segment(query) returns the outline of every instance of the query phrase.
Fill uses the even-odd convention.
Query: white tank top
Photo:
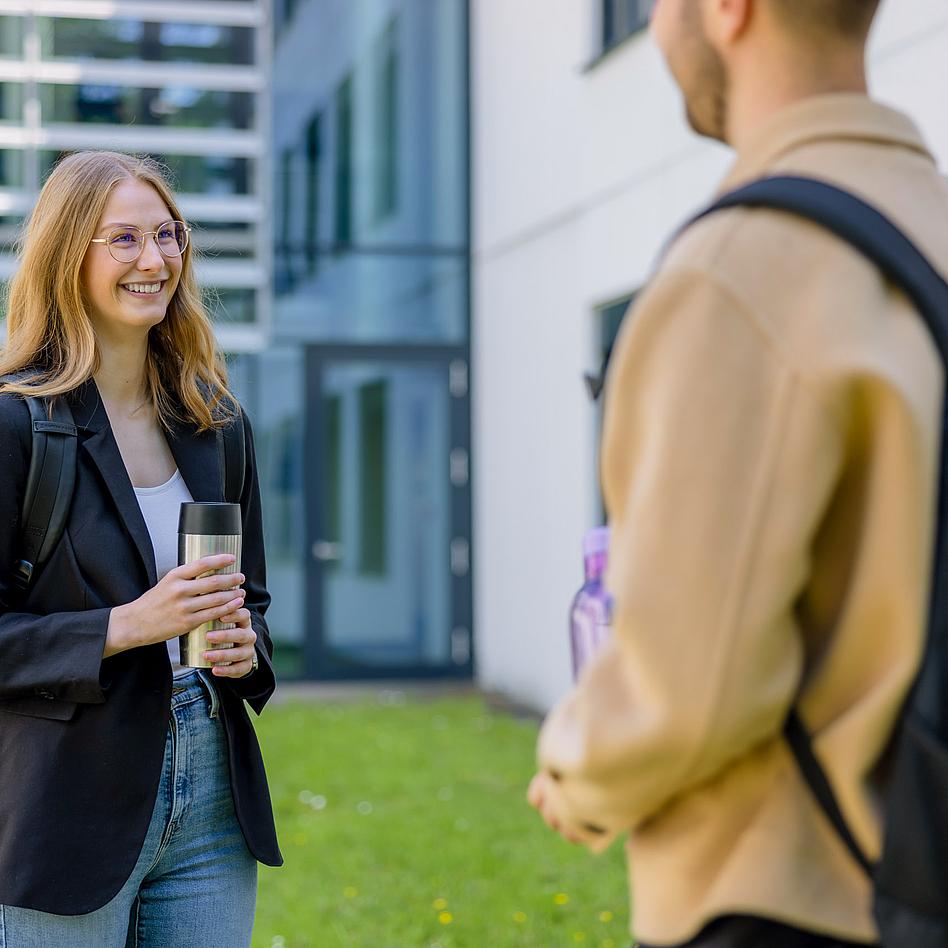
[[[170,479],[163,484],[156,487],[134,488],[135,493],[152,542],[154,552],[157,577],[159,581],[172,569],[177,566],[178,524],[181,503],[193,501],[193,499],[180,473],[177,469]],[[179,666],[180,654],[178,638],[174,638],[166,642],[175,674],[189,671]]]

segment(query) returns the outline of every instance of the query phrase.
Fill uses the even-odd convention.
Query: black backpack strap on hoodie
[[[25,596],[36,569],[48,559],[64,531],[75,485],[77,448],[77,433],[70,408],[62,396],[51,399],[52,411],[47,410],[48,402],[45,398],[25,397],[31,420],[31,456],[21,516],[20,558],[14,566],[13,582],[21,597]]]
[[[948,365],[948,285],[909,238],[880,212],[851,193],[810,178],[783,176],[762,179],[724,195],[691,222],[724,208],[747,207],[785,211],[821,225],[858,250],[877,266],[884,276],[906,293],[924,320],[944,362]],[[948,583],[948,522],[948,413],[943,421],[938,506],[938,525],[928,637],[922,669],[934,670],[946,620],[945,588]],[[785,725],[785,736],[812,791],[855,859],[871,876],[874,869],[849,830],[828,780],[813,751],[811,739],[797,712],[792,710]],[[917,709],[926,699],[925,689],[915,686],[910,700]],[[939,699],[930,688],[933,710]]]

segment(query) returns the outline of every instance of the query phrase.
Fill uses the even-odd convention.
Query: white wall
[[[636,290],[645,280],[664,237],[709,195],[731,160],[728,150],[700,140],[687,130],[678,96],[647,34],[636,36],[593,67],[599,0],[471,0],[472,44],[473,291],[475,606],[478,678],[481,684],[544,710],[570,686],[566,618],[570,599],[581,580],[580,536],[596,519],[595,414],[579,379],[594,365],[598,331],[595,307]],[[948,164],[948,119],[942,102],[948,83],[948,9],[942,0],[884,0],[871,47],[870,78],[875,96],[912,113],[944,164]]]

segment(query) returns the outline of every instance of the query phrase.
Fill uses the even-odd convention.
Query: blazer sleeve
[[[86,703],[102,703],[106,697],[99,677],[111,609],[106,608],[41,615],[18,610],[13,581],[13,568],[20,555],[19,546],[21,511],[31,455],[30,418],[28,408],[20,397],[10,394],[0,395],[0,699],[36,697]]]
[[[612,535],[607,583],[615,602],[612,639],[584,669],[574,690],[551,712],[541,731],[538,763],[552,777],[550,806],[563,825],[600,831],[590,848],[601,849],[614,835],[643,823],[676,797],[714,777],[762,742],[778,738],[800,681],[804,648],[793,607],[808,579],[809,549],[844,464],[846,439],[837,404],[794,366],[763,320],[753,314],[736,292],[701,270],[660,274],[631,315],[619,342],[607,382],[602,467]]]
[[[265,618],[271,599],[266,587],[266,567],[261,502],[252,428],[246,413],[238,406],[243,416],[244,426],[246,464],[243,491],[240,501],[242,512],[242,543],[241,570],[246,578],[244,588],[246,592],[245,607],[250,611],[252,626],[257,635],[256,647],[259,665],[257,670],[240,679],[220,678],[216,681],[243,698],[259,715],[275,689],[275,675],[272,663],[273,646]]]

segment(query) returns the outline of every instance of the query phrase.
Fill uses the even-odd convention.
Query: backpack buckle
[[[33,564],[25,560],[19,560],[15,565],[12,579],[14,583],[21,592],[25,593],[30,584],[34,568]]]

